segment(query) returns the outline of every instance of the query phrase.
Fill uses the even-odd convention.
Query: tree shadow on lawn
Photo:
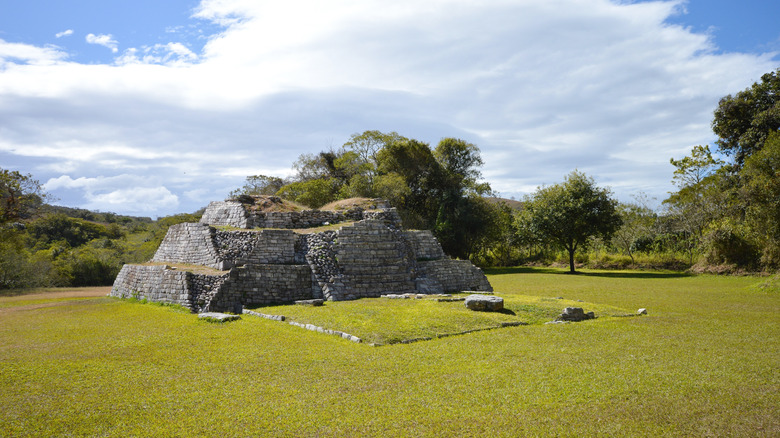
[[[577,275],[591,277],[620,278],[654,279],[677,278],[681,278],[690,277],[694,275],[686,272],[658,271],[621,271],[601,272],[579,271],[572,274],[568,270],[564,270],[553,268],[528,267],[518,266],[520,267],[502,268],[487,268],[484,270],[485,274],[492,275],[517,274],[543,274],[566,275]]]

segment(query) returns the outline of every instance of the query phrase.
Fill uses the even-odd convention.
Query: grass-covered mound
[[[586,272],[581,275],[566,275],[560,270],[518,268],[487,272],[490,280],[502,296],[559,297],[626,309],[648,308],[649,316],[605,319],[560,325],[535,324],[374,348],[254,316],[223,324],[211,324],[176,309],[102,297],[64,301],[45,307],[19,302],[0,309],[0,436],[149,436],[172,437],[211,436],[428,436],[432,437],[603,436],[700,436],[771,437],[780,435],[780,298],[775,288],[755,287],[767,280],[751,277],[692,276],[671,272]]]
[[[537,324],[553,320],[566,307],[583,307],[586,311],[594,311],[597,317],[622,316],[628,313],[625,309],[608,306],[555,298],[527,296],[513,293],[504,296],[504,312],[475,312],[466,308],[463,301],[437,301],[437,297],[418,299],[401,299],[377,298],[352,301],[328,302],[319,307],[303,306],[268,306],[257,308],[257,312],[273,315],[283,315],[289,320],[347,333],[358,337],[364,342],[375,344],[390,344],[425,339],[430,339],[469,332],[518,325]],[[452,298],[468,296],[466,294],[454,294]]]

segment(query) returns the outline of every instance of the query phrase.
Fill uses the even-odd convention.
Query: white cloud
[[[55,64],[67,58],[67,54],[56,47],[51,46],[39,47],[27,44],[17,43],[11,43],[0,39],[0,72],[7,68],[15,67],[20,64],[43,66]]]
[[[127,49],[122,55],[116,59],[116,65],[139,64],[159,64],[173,66],[177,65],[184,66],[190,63],[198,60],[198,55],[182,44],[173,42],[165,44],[159,44],[149,47],[144,47],[140,49],[134,48]]]
[[[299,154],[342,144],[352,133],[370,129],[393,131],[433,143],[445,136],[463,137],[482,148],[487,180],[502,194],[520,196],[538,185],[556,183],[576,167],[613,188],[624,199],[641,190],[662,198],[671,187],[669,157],[683,155],[692,145],[712,143],[709,121],[720,97],[745,88],[777,66],[776,55],[718,54],[711,36],[664,23],[670,15],[681,13],[682,1],[629,3],[600,0],[497,0],[487,4],[464,0],[402,0],[391,2],[360,0],[261,2],[250,0],[203,0],[196,16],[228,26],[198,53],[178,42],[128,49],[117,56],[113,65],[84,65],[67,61],[61,49],[0,42],[0,152],[22,159],[39,179],[52,178],[57,190],[86,190],[55,181],[63,173],[92,181],[99,175],[137,175],[104,191],[92,189],[88,204],[106,203],[102,210],[122,206],[119,196],[133,197],[132,187],[155,190],[161,187],[179,199],[177,206],[189,212],[213,199],[196,200],[200,196],[223,196],[250,174],[284,172]],[[87,41],[119,51],[112,35],[89,35]],[[174,213],[168,205],[159,212]]]
[[[71,29],[67,29],[67,30],[60,32],[56,34],[55,35],[56,38],[60,38],[72,35],[75,32]]]
[[[112,34],[103,34],[97,35],[90,33],[85,38],[87,43],[92,44],[100,45],[109,48],[114,53],[118,52],[118,41],[114,40]]]
[[[179,204],[178,196],[170,192],[166,187],[161,186],[159,187],[138,187],[123,189],[119,189],[106,193],[96,194],[90,197],[90,202],[86,204],[88,209],[107,209],[110,211],[129,211],[139,213],[153,214],[163,209],[177,208]]]
[[[103,177],[91,178],[81,177],[74,179],[68,175],[64,175],[48,180],[44,185],[45,190],[55,193],[63,188],[82,192],[85,203],[80,203],[83,208],[105,211],[120,211],[132,214],[151,214],[164,210],[179,207],[179,197],[163,186],[155,186],[135,175],[120,175],[112,177]]]

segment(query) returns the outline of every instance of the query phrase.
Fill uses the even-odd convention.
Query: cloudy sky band
[[[627,201],[639,191],[662,199],[671,188],[669,158],[683,156],[693,145],[713,142],[709,121],[720,97],[743,89],[778,66],[777,52],[724,52],[715,44],[713,35],[670,23],[687,3],[680,1],[537,0],[478,2],[464,0],[410,1],[296,1],[204,0],[191,10],[189,25],[168,28],[143,44],[128,48],[118,32],[92,32],[65,25],[50,33],[52,44],[27,44],[0,39],[0,164],[34,174],[66,205],[153,216],[192,211],[240,186],[245,175],[262,173],[285,176],[296,156],[342,145],[352,133],[370,129],[393,131],[434,144],[444,136],[460,137],[479,145],[485,159],[484,176],[502,195],[519,197],[540,185],[555,183],[577,167]],[[73,60],[78,53],[100,49],[111,61],[87,62]],[[66,49],[82,40],[80,49]],[[198,24],[213,33],[198,32]]]

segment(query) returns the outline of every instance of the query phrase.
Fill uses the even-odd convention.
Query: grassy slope
[[[491,283],[507,298],[517,294],[567,298],[631,309],[647,307],[650,315],[639,318],[606,318],[575,324],[513,327],[415,343],[374,348],[256,317],[222,325],[205,323],[175,309],[97,298],[44,308],[4,308],[0,320],[0,435],[179,436],[571,436],[778,436],[780,432],[780,293],[750,287],[760,280],[746,277],[689,277],[671,273],[594,272],[574,277],[555,270],[512,269],[491,272]]]

